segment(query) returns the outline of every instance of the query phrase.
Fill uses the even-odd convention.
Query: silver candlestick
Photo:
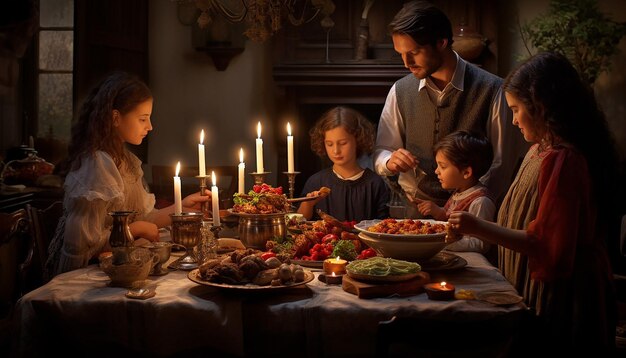
[[[251,172],[253,173],[249,173],[254,177],[254,184],[257,185],[261,185],[261,184],[265,183],[265,179],[266,175],[272,173],[270,172]]]
[[[301,172],[282,172],[288,176],[289,190],[289,198],[293,199],[294,198],[295,182],[295,177]]]

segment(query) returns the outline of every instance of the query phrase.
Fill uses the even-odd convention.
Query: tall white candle
[[[263,161],[263,141],[261,138],[261,124],[262,123],[258,122],[257,130],[258,136],[256,140],[256,151],[257,171],[258,173],[262,173],[264,172]]]
[[[205,147],[203,143],[204,137],[204,130],[202,130],[200,136],[200,142],[198,146],[199,169],[199,176],[204,176],[206,175],[205,154]]]
[[[179,176],[180,168],[180,162],[178,162],[176,168],[176,174],[173,179],[174,179],[174,191],[175,215],[181,215],[182,211],[181,189],[181,180]]]
[[[238,166],[238,193],[243,194],[245,190],[245,164],[243,160],[243,148],[240,148],[239,159],[240,157],[240,162]]]
[[[295,171],[294,166],[294,154],[293,141],[293,137],[291,133],[291,127],[289,121],[287,124],[287,133],[288,131],[287,140],[287,151],[288,167],[288,171],[289,173],[293,173]]]
[[[218,188],[216,184],[216,176],[213,170],[212,172],[212,185],[211,189],[212,197],[212,207],[213,225],[215,226],[219,226],[220,224],[219,211],[219,199]]]

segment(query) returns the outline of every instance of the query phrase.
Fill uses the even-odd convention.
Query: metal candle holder
[[[293,199],[294,198],[294,194],[295,178],[301,172],[296,172],[282,172],[288,176],[289,190],[289,198]]]
[[[200,190],[200,195],[203,196],[208,196],[208,194],[206,194],[207,185],[206,184],[206,180],[208,176],[203,176],[197,175],[199,176],[195,176],[199,179],[200,185],[199,184]],[[201,203],[201,211],[203,215],[203,219],[205,220],[209,219],[209,203],[210,202],[206,201]]]
[[[211,259],[215,259],[217,256],[219,233],[222,227],[220,226],[214,226],[211,221],[203,221],[201,229],[201,242],[195,247],[194,252],[197,258],[200,265]]]
[[[253,173],[249,173],[253,176],[255,185],[260,185],[264,183],[265,183],[265,177],[266,175],[272,173],[270,172],[251,172]]]
[[[193,251],[193,249],[199,242],[201,235],[202,220],[204,214],[200,212],[185,212],[178,215],[174,214],[170,214],[172,221],[172,241],[176,244],[184,246],[186,249],[185,255],[173,262],[170,266],[182,270],[191,270],[198,267],[198,261]]]

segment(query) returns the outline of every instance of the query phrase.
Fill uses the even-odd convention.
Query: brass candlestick
[[[254,177],[254,184],[256,185],[260,185],[264,183],[265,183],[265,177],[266,175],[272,173],[270,172],[251,172],[253,173],[249,173]]]
[[[289,190],[289,198],[293,199],[294,198],[294,194],[295,178],[301,172],[296,172],[282,172],[288,176]]]
[[[199,176],[195,176],[199,179],[200,195],[203,196],[209,196],[206,192],[207,187],[206,182],[208,176],[203,176],[197,175]],[[203,215],[203,220],[208,220],[209,218],[209,203],[210,202],[206,201],[201,203],[201,211]]]

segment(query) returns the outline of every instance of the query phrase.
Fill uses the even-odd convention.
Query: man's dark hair
[[[446,15],[439,9],[427,1],[418,0],[409,2],[404,4],[402,9],[397,13],[388,27],[391,34],[405,34],[411,36],[415,42],[421,45],[430,45],[434,47],[439,39],[448,39],[448,46],[451,46],[453,42],[452,35],[452,29],[450,21]]]

